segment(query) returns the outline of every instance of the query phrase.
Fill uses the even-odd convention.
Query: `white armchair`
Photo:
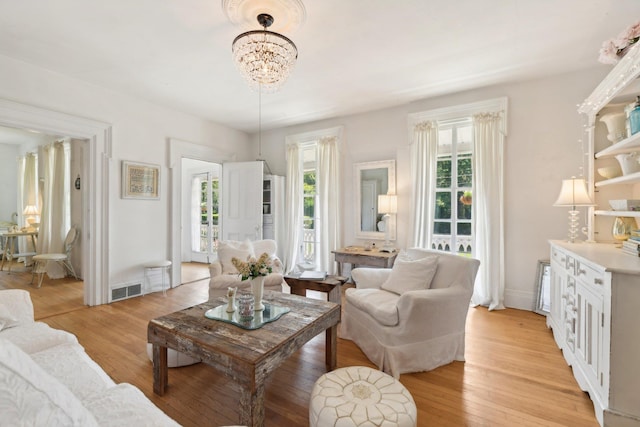
[[[267,240],[249,241],[220,241],[217,252],[219,258],[210,264],[209,300],[210,299],[222,296],[226,296],[228,287],[237,287],[238,291],[246,289],[250,289],[250,280],[242,281],[240,276],[237,270],[231,261],[233,257],[246,261],[248,257],[258,257],[263,253],[269,254],[272,264],[272,273],[266,276],[264,282],[264,289],[282,292],[284,283],[283,272],[283,265],[276,254],[277,248],[277,244],[275,240],[265,239]]]
[[[478,260],[444,252],[413,248],[398,256],[393,269],[357,268],[351,273],[357,288],[347,289],[340,329],[341,337],[354,341],[377,367],[397,378],[403,373],[426,371],[456,360],[464,362],[465,338],[465,324],[477,272],[480,264]]]

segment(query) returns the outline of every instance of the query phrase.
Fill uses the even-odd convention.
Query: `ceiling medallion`
[[[222,8],[228,18],[233,24],[238,25],[246,32],[255,27],[255,18],[260,14],[266,14],[277,17],[277,22],[271,27],[271,31],[287,34],[291,34],[297,30],[306,20],[306,10],[301,0],[222,0]]]
[[[237,66],[251,87],[262,92],[268,93],[277,91],[287,79],[295,64],[298,52],[294,43],[288,38],[280,34],[266,30],[274,23],[272,15],[261,13],[256,17],[263,30],[254,30],[243,33],[236,37],[232,44],[233,58]]]

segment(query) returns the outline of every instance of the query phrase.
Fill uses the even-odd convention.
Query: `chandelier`
[[[257,20],[264,30],[254,30],[243,33],[236,37],[232,45],[233,58],[240,71],[253,89],[268,93],[277,91],[286,80],[294,67],[297,56],[297,49],[294,43],[288,38],[280,34],[266,30],[275,21],[271,15],[263,13],[258,15]]]

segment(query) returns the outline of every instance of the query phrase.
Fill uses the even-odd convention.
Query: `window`
[[[336,267],[331,251],[341,246],[339,233],[340,227],[340,193],[338,168],[340,155],[339,149],[342,127],[336,127],[286,137],[287,159],[287,195],[286,206],[288,224],[285,254],[283,261],[287,269],[299,269],[303,263],[305,268],[312,268],[318,270],[325,270],[331,275]]]
[[[433,230],[432,248],[456,253],[471,254],[473,246],[472,190],[473,186],[473,173],[472,169],[473,159],[472,123],[470,117],[438,123],[438,147],[436,181],[434,190],[435,194],[434,200],[435,204]]]
[[[319,223],[317,216],[317,203],[318,199],[316,182],[317,172],[317,143],[307,145],[302,149],[303,153],[303,205],[302,256],[305,263],[317,265],[317,259],[319,240],[319,235],[317,227]]]

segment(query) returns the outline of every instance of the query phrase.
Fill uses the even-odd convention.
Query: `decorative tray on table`
[[[213,320],[217,320],[232,324],[241,328],[250,330],[259,329],[267,323],[272,322],[278,319],[291,310],[287,307],[279,306],[264,302],[264,310],[256,311],[253,312],[253,317],[249,318],[241,318],[238,309],[230,313],[226,311],[227,303],[208,310],[205,313],[205,317]]]

